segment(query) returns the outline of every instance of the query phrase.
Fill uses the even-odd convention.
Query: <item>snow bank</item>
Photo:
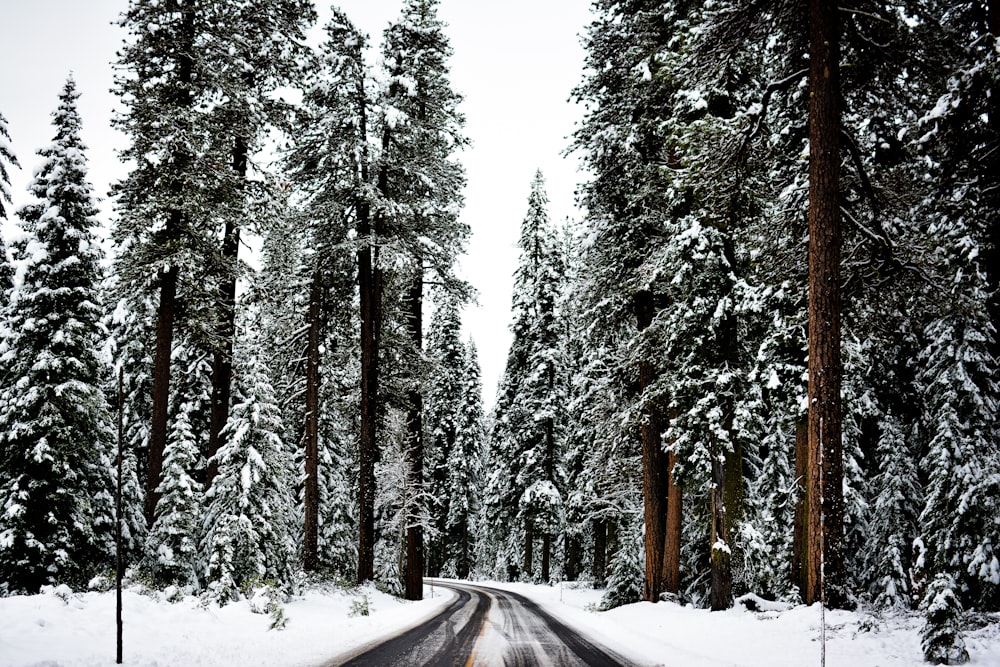
[[[695,667],[800,667],[820,664],[820,606],[799,606],[783,611],[775,609],[753,613],[740,604],[724,613],[695,609],[668,602],[632,604],[605,612],[596,611],[604,591],[565,585],[545,586],[488,582],[482,584],[516,592],[535,601],[556,617],[622,655],[643,664]],[[895,614],[879,618],[863,613],[827,610],[826,666],[831,667],[919,667],[923,662],[919,634],[922,618],[915,614]],[[966,633],[966,643],[974,665],[1000,666],[1000,625],[995,623],[984,628]]]
[[[124,665],[146,667],[314,666],[383,635],[400,630],[441,609],[451,596],[439,588],[434,591],[435,597],[416,602],[405,602],[366,587],[355,592],[310,590],[283,606],[288,625],[282,630],[270,630],[270,616],[252,612],[247,600],[221,607],[189,597],[173,604],[163,599],[162,594],[146,595],[130,589],[123,594]],[[115,592],[59,595],[54,591],[40,595],[0,598],[0,667],[110,667],[115,665]],[[360,606],[366,597],[370,616],[351,615],[356,607]]]

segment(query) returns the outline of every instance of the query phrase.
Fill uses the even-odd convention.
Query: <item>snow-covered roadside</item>
[[[820,608],[800,606],[784,611],[750,612],[741,606],[724,612],[711,612],[670,603],[638,603],[605,612],[595,611],[603,592],[587,588],[492,582],[477,583],[519,593],[535,601],[555,616],[626,657],[656,665],[692,667],[800,667],[820,664]],[[893,615],[877,618],[861,613],[829,610],[826,614],[827,633],[826,662],[827,667],[914,667],[924,664],[919,641],[920,617],[913,615]],[[1000,626],[994,624],[965,634],[965,641],[974,665],[1000,666]]]
[[[425,589],[425,601],[407,603],[368,587],[353,592],[309,590],[283,606],[287,622],[283,630],[269,630],[271,619],[267,614],[253,613],[247,600],[220,608],[214,604],[205,606],[192,596],[175,603],[166,602],[161,595],[149,596],[130,589],[123,594],[124,665],[146,667],[228,667],[238,665],[305,667],[318,665],[341,653],[415,623],[439,610],[451,597],[451,593],[435,587],[433,599],[429,587]],[[115,665],[115,594],[111,593],[81,593],[65,597],[52,592],[37,595],[0,598],[0,667],[110,667]],[[354,608],[363,604],[366,597],[370,615],[352,615]]]

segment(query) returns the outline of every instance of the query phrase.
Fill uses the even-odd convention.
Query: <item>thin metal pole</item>
[[[124,430],[123,423],[124,398],[123,383],[123,369],[120,367],[118,381],[118,430],[117,453],[116,514],[116,556],[115,560],[116,580],[116,664],[123,664],[123,631],[122,608],[122,467]]]

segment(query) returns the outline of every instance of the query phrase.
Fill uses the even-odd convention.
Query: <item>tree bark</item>
[[[645,526],[645,575],[643,600],[657,602],[665,588],[663,578],[663,570],[668,489],[667,459],[662,447],[660,420],[655,410],[647,406],[644,410],[641,428],[644,514]],[[635,295],[633,304],[639,333],[643,331],[651,324],[654,314],[653,294],[643,290]],[[640,364],[639,392],[643,392],[655,379],[654,366],[649,362],[643,360]]]
[[[533,558],[534,536],[532,527],[529,521],[526,520],[525,530],[524,555],[524,577],[529,580],[533,578]]]
[[[409,378],[410,386],[407,392],[408,411],[407,420],[407,462],[409,495],[406,534],[405,598],[411,600],[422,600],[424,558],[423,533],[421,523],[424,514],[421,510],[423,503],[422,489],[423,485],[423,428],[422,419],[423,401],[419,379],[415,373]],[[423,345],[422,335],[423,281],[422,267],[418,265],[417,271],[409,287],[406,299],[406,329],[417,364],[422,353]]]
[[[226,220],[222,248],[222,262],[225,269],[232,272],[223,278],[220,290],[220,317],[217,335],[219,340],[213,353],[212,376],[212,386],[208,456],[213,457],[225,443],[222,432],[228,422],[230,411],[235,328],[237,273],[240,230],[233,220]],[[248,150],[246,142],[242,137],[236,137],[233,150],[233,169],[241,183],[246,179],[248,164]],[[209,488],[218,472],[218,463],[211,459],[206,471],[205,489]]]
[[[357,252],[361,339],[361,376],[358,491],[359,523],[357,577],[359,585],[374,578],[374,560],[375,530],[374,525],[375,485],[374,468],[378,453],[377,434],[379,379],[379,352],[381,343],[383,278],[378,263],[379,250],[375,237],[379,230],[378,219],[372,225],[370,202],[360,193],[357,205],[358,219],[358,233],[363,243]],[[358,81],[359,125],[358,137],[363,141],[367,131],[367,102],[363,79]],[[368,157],[366,153],[361,159],[359,187],[368,184]],[[378,188],[384,195],[388,186],[386,171],[384,167],[379,172]],[[389,132],[385,130],[382,139],[383,149],[389,145]]]
[[[161,480],[163,459],[167,438],[170,389],[171,359],[178,279],[178,267],[172,263],[160,272],[160,295],[157,310],[157,323],[152,390],[151,422],[148,452],[145,503],[144,511],[147,526],[151,527],[155,519],[155,510],[159,497],[157,489]],[[178,80],[180,85],[174,90],[176,105],[183,110],[191,106],[190,86],[194,72],[193,52],[195,11],[190,0],[180,2],[184,43],[178,50]],[[183,219],[182,211],[175,209],[169,212],[165,232],[166,238],[172,240],[178,236]],[[179,148],[173,155],[178,166],[190,163],[190,158]],[[173,195],[182,195],[183,185],[179,180],[170,184]]]
[[[318,449],[320,364],[320,346],[322,323],[322,301],[323,295],[322,272],[318,269],[313,273],[308,312],[308,326],[306,360],[306,376],[304,442],[305,473],[304,488],[304,526],[303,566],[306,572],[316,572],[319,566],[318,548],[319,516]]]
[[[665,592],[678,596],[680,592],[680,561],[682,526],[682,495],[681,490],[674,480],[673,472],[677,457],[673,452],[667,452],[667,476],[668,480],[667,501],[667,509],[662,579]]]
[[[160,274],[160,295],[157,316],[156,342],[152,390],[152,410],[149,446],[145,506],[145,516],[148,528],[153,525],[156,505],[159,499],[158,487],[162,473],[163,459],[167,437],[169,404],[170,366],[173,336],[173,326],[176,308],[176,294],[178,278],[178,269],[174,266],[170,266]],[[176,227],[179,223],[180,212],[172,212],[171,219]]]
[[[730,608],[734,604],[732,559],[736,524],[742,518],[743,506],[743,483],[742,448],[738,434],[734,432],[735,398],[731,393],[722,392],[719,403],[725,431],[730,434],[730,448],[723,447],[721,442],[712,443],[715,448],[712,467],[713,487],[711,498],[712,520],[711,541],[711,588],[710,601],[712,610],[722,610]],[[723,318],[719,328],[717,358],[719,367],[727,370],[735,368],[737,364],[736,352],[738,345],[737,319],[730,311]],[[726,234],[723,251],[729,266],[736,267],[736,258],[727,230],[722,230]],[[730,288],[725,297],[732,296]]]
[[[594,541],[593,542],[592,565],[591,573],[594,583],[595,588],[599,588],[603,587],[605,583],[608,545],[608,526],[606,521],[602,519],[594,519],[592,522]]]
[[[541,573],[541,579],[542,583],[548,583],[550,579],[550,562],[551,536],[548,532],[544,532],[542,539],[542,550]]]
[[[565,577],[567,581],[575,581],[580,577],[582,556],[581,550],[582,546],[578,536],[567,533],[564,539],[565,562],[564,571]]]
[[[823,601],[835,608],[847,603],[843,582],[843,508],[842,485],[840,316],[841,302],[839,181],[840,160],[839,18],[837,4],[824,0],[809,0],[810,69],[811,95],[810,99],[809,234],[809,333],[808,497],[808,541],[805,603]]]

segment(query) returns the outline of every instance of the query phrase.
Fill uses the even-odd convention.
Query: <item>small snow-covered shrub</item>
[[[949,574],[941,573],[936,576],[932,582],[921,606],[925,614],[925,623],[921,631],[921,645],[926,661],[932,664],[955,665],[967,663],[970,658],[965,646],[960,627],[962,607],[954,592],[955,586],[955,579]]]

